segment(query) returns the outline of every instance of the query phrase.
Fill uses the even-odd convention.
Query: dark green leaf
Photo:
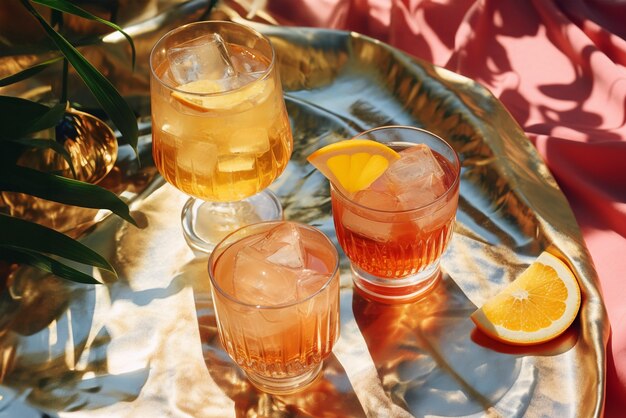
[[[26,129],[35,121],[50,111],[50,107],[44,105],[33,101],[16,97],[0,95],[0,138],[14,138],[23,136]]]
[[[138,128],[136,118],[132,110],[128,104],[117,91],[113,85],[94,67],[63,37],[50,26],[33,7],[27,0],[22,0],[22,4],[35,16],[49,36],[69,61],[105,111],[119,130],[122,136],[133,148],[137,155]]]
[[[60,103],[52,107],[47,106],[28,100],[16,97],[6,96],[0,96],[0,138],[11,139],[56,126],[63,116],[66,108],[66,103]]]
[[[115,194],[99,186],[20,166],[0,167],[0,190],[19,192],[70,205],[90,208],[107,209],[136,226],[135,221],[130,214],[128,206]]]
[[[70,2],[63,0],[31,0],[35,3],[43,5],[59,11],[75,15],[86,19],[93,20],[106,25],[119,32],[125,37],[131,46],[132,54],[132,65],[134,70],[136,53],[134,43],[132,39],[122,28],[115,24],[92,14],[75,5]]]
[[[63,234],[35,223],[13,217],[0,213],[0,246],[5,247],[18,248],[40,253],[55,255],[63,258],[81,263],[90,265],[114,272],[114,268],[110,265],[108,261],[85,245]]]
[[[0,167],[8,167],[16,165],[17,161],[24,151],[24,147],[21,145],[13,142],[9,140],[2,141],[2,138],[0,138]],[[0,178],[2,175],[0,173]]]
[[[57,57],[52,59],[42,62],[27,68],[9,76],[0,79],[0,87],[6,86],[26,79],[40,72],[46,68],[50,65],[61,60],[64,57]]]
[[[47,112],[40,117],[33,121],[30,125],[26,127],[25,132],[26,134],[40,131],[44,129],[50,128],[56,126],[60,122],[64,115],[67,107],[67,103],[59,103],[54,106],[50,108]]]
[[[26,264],[70,281],[87,284],[102,284],[91,276],[66,265],[59,261],[37,252],[22,248],[7,246],[0,246],[0,258],[8,261]]]
[[[24,138],[22,139],[9,139],[12,143],[18,144],[26,148],[36,148],[45,149],[49,148],[61,155],[68,164],[72,173],[75,178],[76,174],[69,152],[65,149],[63,145],[57,142],[53,139],[38,139]]]

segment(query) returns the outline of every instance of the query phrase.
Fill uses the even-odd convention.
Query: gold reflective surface
[[[180,209],[188,197],[159,181],[148,181],[131,206],[142,227],[136,228],[110,216],[98,224],[82,240],[111,260],[121,279],[101,278],[107,284],[93,287],[72,284],[28,271],[14,273],[9,287],[0,297],[0,412],[13,416],[39,409],[53,414],[76,411],[76,416],[189,416],[200,417],[259,416],[284,417],[297,416],[594,417],[601,416],[604,398],[605,349],[609,328],[594,269],[571,210],[543,162],[515,122],[492,94],[470,80],[410,57],[390,47],[354,33],[256,25],[274,41],[294,133],[294,153],[285,173],[271,186],[283,202],[285,217],[317,226],[336,243],[331,214],[328,182],[304,160],[308,154],[324,145],[379,125],[402,124],[425,128],[448,140],[459,154],[462,163],[460,199],[455,234],[442,260],[443,279],[426,298],[414,304],[391,306],[370,303],[353,293],[348,261],[341,261],[341,336],[318,381],[298,395],[272,396],[253,389],[220,346],[210,294],[206,258],[196,258],[185,244],[180,225]],[[498,344],[479,334],[469,318],[474,309],[515,278],[547,247],[567,261],[579,279],[584,299],[577,320],[564,335],[544,345],[521,348]],[[125,64],[112,65],[124,40],[93,51],[95,60],[111,70],[109,76],[128,93],[140,115],[147,114],[147,53],[156,40],[171,28],[203,16],[204,2],[192,2],[132,27],[139,53],[136,72],[131,74]],[[150,148],[148,133],[141,142],[145,153]],[[237,17],[227,8],[219,16]]]

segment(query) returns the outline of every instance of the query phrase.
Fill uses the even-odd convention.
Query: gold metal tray
[[[83,241],[109,258],[120,275],[120,280],[93,287],[66,283],[53,277],[22,275],[17,299],[2,299],[0,303],[18,313],[9,321],[0,321],[0,416],[68,416],[192,417],[260,416],[267,417],[405,417],[413,416],[598,417],[602,415],[605,379],[605,347],[610,329],[599,291],[597,277],[570,208],[544,163],[503,106],[482,86],[453,73],[412,58],[388,46],[353,32],[258,26],[276,46],[296,146],[288,169],[272,186],[284,205],[285,217],[316,225],[336,242],[331,218],[328,182],[304,160],[309,153],[323,145],[378,125],[401,124],[423,127],[447,139],[457,149],[462,161],[461,197],[454,239],[443,260],[444,279],[430,295],[415,304],[388,306],[369,303],[353,293],[347,261],[342,258],[341,337],[318,382],[298,395],[272,396],[254,390],[224,352],[217,335],[205,259],[195,258],[183,240],[179,212],[187,196],[155,179],[131,205],[141,229],[108,216]],[[578,319],[563,337],[541,346],[515,348],[494,343],[476,332],[468,315],[515,277],[546,247],[562,255],[579,277],[584,298]],[[140,52],[136,74],[111,73],[111,77],[126,86],[145,116],[147,92],[147,53],[158,37],[181,22],[202,18],[202,8],[187,5],[131,28]]]

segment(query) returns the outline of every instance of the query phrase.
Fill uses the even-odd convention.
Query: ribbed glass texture
[[[214,299],[220,333],[221,342],[230,356],[243,370],[270,378],[284,378],[303,373],[316,367],[330,354],[339,334],[339,282],[337,273],[330,285],[312,298],[295,305],[279,308],[258,308],[234,304],[222,295],[216,294]]]

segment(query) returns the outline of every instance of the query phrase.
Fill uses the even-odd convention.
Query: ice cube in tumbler
[[[309,269],[303,269],[298,271],[297,290],[297,296],[298,300],[302,300],[312,295],[320,289],[328,280],[330,275],[325,273],[321,273],[315,270]]]
[[[354,197],[354,201],[359,204],[366,207],[383,211],[395,211],[399,209],[400,202],[396,196],[394,196],[390,190],[384,190],[370,188],[362,190],[356,193]],[[372,185],[375,187],[378,185]]]
[[[393,163],[385,173],[385,177],[391,184],[402,206],[406,209],[415,208],[431,202],[435,199],[443,194],[446,190],[444,181],[445,177],[445,173],[429,147],[423,143],[409,148],[400,152],[401,158]]]
[[[372,219],[376,216],[368,215],[368,211],[362,211],[357,208],[345,208],[342,217],[342,223],[344,227],[350,230],[354,233],[364,236],[376,241],[385,242],[392,240],[393,236],[393,223]],[[354,197],[354,201],[359,204],[368,208],[384,211],[393,211],[398,209],[400,203],[396,197],[386,192],[375,190],[365,189],[356,193]]]
[[[389,167],[385,174],[396,184],[420,182],[423,178],[432,174],[436,177],[444,177],[444,172],[429,147],[423,144],[418,144],[400,152],[401,158],[393,162]]]
[[[302,244],[302,239],[297,226],[292,223],[287,222],[280,225],[269,231],[266,237],[253,245],[253,247],[263,254],[267,260],[280,266],[292,268],[303,268],[306,257],[305,249]]]
[[[182,85],[199,80],[225,80],[237,75],[232,65],[224,44],[220,37],[216,34],[202,36],[186,42],[175,48],[170,48],[167,52],[167,57],[169,64],[170,73],[175,82]]]
[[[445,192],[445,186],[442,180],[433,175],[428,175],[419,181],[413,184],[412,187],[408,187],[401,189],[398,194],[398,198],[403,208],[408,209],[419,207],[432,202],[435,200]]]
[[[236,297],[245,303],[271,306],[283,304],[295,301],[297,294],[297,273],[293,270],[271,262],[254,246],[250,246],[239,251],[235,260],[233,286]]]
[[[297,299],[302,302],[298,306],[298,312],[306,318],[311,316],[322,317],[327,310],[329,301],[327,296],[321,296],[311,297],[319,291],[327,283],[330,278],[330,273],[321,273],[315,270],[309,269],[299,270],[297,286]],[[305,299],[310,298],[309,301]]]

